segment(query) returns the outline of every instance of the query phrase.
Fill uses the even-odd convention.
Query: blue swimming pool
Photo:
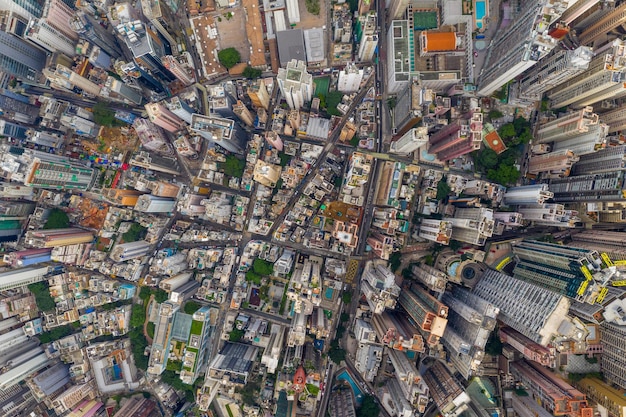
[[[478,20],[482,21],[486,14],[486,5],[485,1],[476,1],[476,18],[477,22]]]
[[[334,292],[333,288],[328,287],[327,289],[326,287],[325,295],[326,299],[331,300],[332,300],[333,294]]]
[[[345,370],[337,376],[337,380],[340,380],[348,382],[351,386],[356,400],[357,405],[360,405],[363,399],[363,393],[354,381],[351,375]]]
[[[476,27],[480,30],[483,26],[483,19],[486,15],[486,2],[484,1],[476,1],[475,4],[475,19]]]

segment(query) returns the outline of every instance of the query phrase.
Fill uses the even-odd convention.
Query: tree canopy
[[[127,232],[123,233],[122,237],[125,243],[134,242],[143,239],[147,234],[147,228],[144,227],[137,223],[133,223]]]
[[[70,222],[68,215],[62,210],[57,208],[52,209],[44,226],[43,225],[43,229],[55,229],[66,228],[69,226]]]
[[[508,139],[512,138],[516,136],[515,128],[513,124],[511,123],[507,123],[503,125],[502,125],[500,129],[499,130],[499,134],[502,139]]]
[[[252,79],[261,77],[262,75],[262,71],[258,69],[254,68],[250,66],[247,66],[242,73],[242,76],[248,78],[252,78]]]
[[[225,68],[229,69],[233,67],[240,62],[241,58],[240,53],[236,49],[231,47],[232,48],[227,48],[222,50],[218,52],[218,60]]]
[[[50,311],[55,309],[56,305],[55,301],[51,296],[49,291],[49,287],[47,282],[36,282],[38,283],[29,284],[28,288],[35,297],[36,304],[39,309],[40,310],[45,312]]]
[[[202,306],[198,303],[194,301],[187,301],[184,306],[184,312],[187,314],[193,314],[201,308]]]
[[[438,182],[437,187],[436,199],[439,200],[445,200],[449,195],[451,191],[450,187],[447,183],[447,179],[448,178],[444,177]]]
[[[503,185],[511,185],[516,183],[520,176],[520,172],[517,168],[512,165],[507,165],[501,164],[495,169],[489,169],[487,172],[487,177],[488,179]]]
[[[273,272],[273,264],[267,261],[258,258],[254,260],[253,265],[253,271],[257,274],[258,274],[262,276],[267,276],[272,274]]]
[[[305,0],[305,5],[308,12],[317,16],[318,15],[320,14],[320,0]]]
[[[246,166],[245,160],[240,159],[232,155],[228,155],[224,164],[223,165],[224,173],[232,177],[241,178],[243,175],[245,168],[245,164]]]
[[[380,413],[380,408],[374,397],[371,395],[364,395],[361,405],[356,411],[356,417],[378,417]]]

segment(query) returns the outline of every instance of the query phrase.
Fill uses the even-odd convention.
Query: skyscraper
[[[233,111],[246,125],[251,126],[254,124],[254,119],[249,109],[245,105],[244,103],[238,100],[236,104],[233,105]]]
[[[352,93],[358,91],[364,74],[364,70],[359,68],[353,63],[348,63],[344,69],[339,72],[337,90],[343,93]]]
[[[377,22],[377,14],[375,11],[371,11],[366,14],[359,16],[355,30],[359,39],[358,54],[358,58],[359,62],[367,62],[372,60],[378,45]]]
[[[300,109],[307,103],[311,103],[314,88],[313,79],[311,75],[307,72],[305,62],[301,61],[292,60],[287,63],[287,68],[280,68],[276,79],[282,95],[285,99],[291,109]]]
[[[536,184],[532,185],[508,188],[503,198],[504,203],[508,205],[531,204],[541,204],[553,197],[553,193],[549,191],[547,184]]]
[[[17,77],[29,81],[37,81],[41,77],[43,68],[45,67],[46,59],[46,54],[40,49],[26,41],[4,31],[0,31],[0,70],[4,71]]]
[[[588,405],[585,395],[564,381],[558,376],[552,372],[532,362],[523,360],[511,363],[509,369],[516,381],[520,381],[527,390],[531,391],[538,404],[543,404],[544,408],[555,415],[559,415],[575,417],[592,417],[594,413],[593,408]]]
[[[608,45],[609,49],[603,48],[595,52],[596,56],[591,62],[588,69],[565,82],[548,92],[548,97],[551,101],[551,108],[558,108],[570,105],[577,108],[591,105],[605,99],[614,99],[626,94],[624,83],[626,79],[626,68],[623,61],[626,56],[626,43],[617,39]]]
[[[626,326],[616,324],[607,322],[600,323],[600,337],[603,348],[603,352],[601,356],[601,365],[603,374],[607,381],[617,385],[626,390],[626,357],[624,353],[626,350]]]
[[[387,86],[389,94],[397,94],[408,87],[414,72],[413,63],[414,51],[414,44],[413,39],[414,33],[413,29],[408,20],[394,20],[388,29],[387,40]]]
[[[151,103],[144,105],[149,119],[155,124],[172,133],[178,132],[184,128],[186,124],[166,107],[163,103]]]
[[[536,2],[527,2],[521,3],[519,9],[512,12],[511,23],[498,31],[489,49],[483,74],[479,77],[478,88],[478,94],[482,96],[490,95],[502,86],[536,64],[556,46],[558,40],[550,35],[550,22],[556,21],[569,6],[572,1],[558,0],[543,0]]]
[[[513,252],[518,259],[513,274],[518,279],[529,282],[570,298],[582,300],[589,295],[588,293],[592,286],[589,277],[600,270],[601,260],[597,251],[581,249],[543,242],[529,240],[525,240],[513,245]]]
[[[487,208],[482,207],[478,208],[457,208],[453,217],[447,217],[443,219],[452,224],[452,239],[480,246],[484,245],[487,238],[492,236],[495,223],[493,219],[493,210]]]
[[[144,194],[139,197],[135,205],[134,209],[141,212],[152,213],[171,213],[174,209],[176,205],[176,200],[174,199],[164,197],[160,197],[149,194]]]
[[[528,173],[537,175],[541,174],[542,178],[565,177],[569,175],[572,167],[579,159],[570,149],[564,149],[544,154],[532,156],[529,160],[528,169]]]
[[[256,79],[247,89],[247,93],[250,98],[254,107],[261,107],[268,111],[270,100],[270,96],[265,83],[263,79]]]
[[[235,122],[232,120],[197,114],[193,114],[192,117],[191,129],[199,134],[199,135],[231,152],[238,153],[242,153],[243,149],[237,142],[234,132],[235,126]]]
[[[572,170],[572,175],[585,175],[612,172],[622,170],[626,170],[626,145],[621,145],[619,146],[614,146],[601,149],[593,153],[582,155],[579,160],[574,166]]]
[[[44,280],[49,271],[48,266],[39,267],[33,266],[31,267],[27,267],[15,269],[0,273],[0,291],[5,291],[26,286],[33,283],[39,282]]]
[[[93,233],[89,231],[77,228],[66,228],[62,229],[46,229],[30,231],[27,232],[25,238],[25,244],[31,247],[38,248],[50,248],[85,243],[89,243],[93,241],[94,237]]]
[[[142,240],[140,241],[118,244],[117,243],[111,252],[110,256],[114,261],[119,262],[141,257],[147,255],[150,250],[150,244],[147,242]]]
[[[390,152],[394,153],[403,154],[411,153],[428,143],[429,138],[428,135],[428,127],[416,127],[418,128],[413,128],[407,132],[401,137],[391,143]]]
[[[626,187],[624,183],[624,171],[610,172],[595,174],[572,176],[565,178],[551,179],[549,185],[550,191],[554,193],[553,201],[560,203],[589,202],[603,202],[601,201],[613,202],[624,201],[626,194]]]
[[[498,319],[530,339],[544,346],[551,342],[556,334],[560,325],[566,318],[570,303],[566,297],[534,284],[514,278],[494,270],[486,270],[472,292],[500,309]]]
[[[535,101],[540,100],[543,94],[550,89],[566,81],[573,76],[587,69],[593,57],[593,52],[591,48],[586,46],[580,46],[573,50],[558,49],[558,51],[554,51],[548,56],[541,60],[539,65],[526,72],[520,80],[517,86],[521,98],[529,99]]]
[[[113,34],[108,31],[97,22],[90,16],[81,11],[77,11],[73,17],[69,22],[69,27],[73,29],[80,37],[87,40],[97,46],[103,51],[107,53],[112,58],[116,58],[121,57],[122,53],[116,38]]]
[[[424,339],[429,346],[435,346],[443,335],[447,324],[448,308],[418,285],[412,285],[412,286],[400,292],[398,302],[407,313],[411,320],[422,330]]]
[[[424,380],[430,389],[430,393],[438,409],[447,416],[452,417],[457,417],[467,409],[470,402],[470,398],[461,385],[443,363],[436,359],[432,366],[427,369],[423,374]]]

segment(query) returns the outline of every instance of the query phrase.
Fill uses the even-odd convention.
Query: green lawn
[[[203,322],[192,320],[192,324],[191,326],[190,333],[196,335],[200,335],[202,334],[203,324],[204,326]]]
[[[330,81],[330,77],[321,77],[319,78],[315,78],[314,81],[315,87],[316,85],[315,92],[315,96],[319,95],[317,94],[327,95],[329,90]]]

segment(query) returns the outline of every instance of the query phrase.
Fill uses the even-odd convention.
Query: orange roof
[[[483,136],[483,142],[491,149],[498,154],[504,152],[507,148],[500,137],[496,130],[494,130]]]
[[[423,46],[424,51],[452,51],[456,50],[456,33],[452,32],[433,32],[425,31],[425,38],[426,42]]]

